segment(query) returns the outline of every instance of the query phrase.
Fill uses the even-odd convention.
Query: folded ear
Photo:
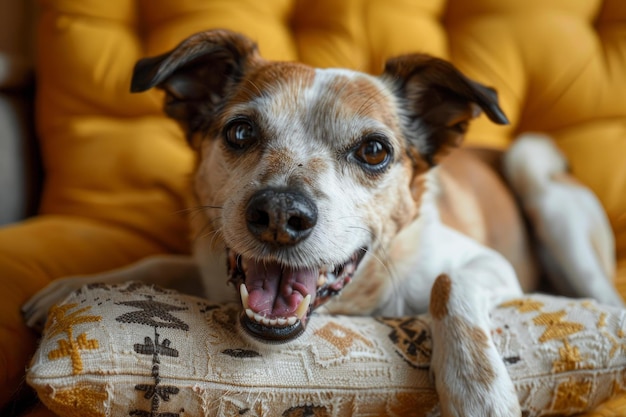
[[[466,77],[450,63],[444,60],[423,54],[413,54],[390,59],[386,64],[383,79],[391,83],[395,94],[399,97],[401,118],[403,122],[404,134],[420,155],[430,166],[435,165],[448,150],[461,144],[470,120],[478,116],[481,110],[494,122],[500,124],[507,124],[508,120],[499,106],[496,91]]]
[[[171,51],[161,55],[139,60],[135,66],[131,83],[131,92],[142,92],[156,86],[166,91],[165,112],[171,117],[181,122],[189,134],[202,128],[217,106],[222,103],[230,88],[240,81],[247,69],[254,59],[260,59],[256,44],[244,36],[236,33],[224,30],[213,30],[196,34],[188,38]]]

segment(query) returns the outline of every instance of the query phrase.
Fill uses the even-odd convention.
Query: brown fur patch
[[[257,66],[250,71],[242,81],[238,92],[233,98],[233,102],[237,102],[244,103],[265,95],[270,94],[278,88],[292,88],[298,90],[309,87],[313,84],[315,77],[315,69],[295,62],[274,62],[264,61],[262,64]]]
[[[397,120],[389,99],[383,92],[380,87],[370,79],[364,76],[350,79],[343,76],[337,76],[328,88],[337,104],[337,110],[343,114],[348,113],[351,115],[369,117],[381,121],[392,129],[398,129]]]
[[[421,206],[422,197],[426,191],[426,177],[427,179],[426,171],[418,172],[413,171],[413,179],[410,186],[410,191],[414,202],[417,207]]]
[[[317,175],[321,174],[322,173],[329,168],[328,164],[325,160],[321,158],[314,157],[310,159],[312,160],[307,161],[306,165],[307,171],[308,171]]]
[[[478,383],[485,385],[489,385],[494,381],[496,374],[494,370],[490,365],[490,361],[486,352],[489,348],[489,338],[482,329],[470,325],[467,321],[462,318],[454,316],[450,318],[449,325],[454,327],[458,333],[464,340],[465,353],[470,356],[470,360],[466,361],[463,365],[469,375]]]
[[[318,179],[324,171],[329,169],[329,163],[322,158],[313,157],[304,164],[299,164],[298,167],[301,171],[302,174],[297,176],[297,179],[309,187],[317,198],[322,198],[323,194],[323,188],[320,190]]]
[[[289,166],[293,164],[294,162],[291,152],[287,149],[274,149],[264,157],[267,169],[260,178],[261,183],[267,183],[271,179],[286,172]]]
[[[450,277],[445,274],[441,274],[435,281],[431,290],[430,305],[430,313],[435,319],[440,320],[444,318],[448,315],[448,301],[449,301],[452,283]]]

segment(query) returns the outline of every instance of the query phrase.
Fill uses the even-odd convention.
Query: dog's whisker
[[[202,205],[203,206],[198,206],[186,208],[175,211],[175,214],[185,214],[190,213],[201,212],[207,209],[215,209],[222,210],[223,208],[222,206]]]
[[[221,233],[221,230],[218,226],[216,229],[215,224],[222,218],[218,217],[219,218],[210,219],[200,230],[196,237],[196,240],[205,239],[211,237],[214,241],[216,233]]]
[[[196,239],[198,240],[210,238],[213,240],[214,239],[216,234],[220,233],[220,231],[216,229],[215,230],[211,230],[205,233],[201,234],[198,235]]]
[[[384,269],[386,271],[393,286],[394,292],[398,293],[400,292],[398,283],[399,283],[397,271],[395,272],[394,263],[387,261],[391,259],[387,253],[385,246],[380,244],[380,240],[376,233],[364,227],[360,226],[348,226],[348,228],[357,229],[365,231],[371,236],[373,244],[375,243],[381,255],[377,255],[374,251],[368,248],[365,248],[366,252],[370,254],[374,260],[380,264]]]

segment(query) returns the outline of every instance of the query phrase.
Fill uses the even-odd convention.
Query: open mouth
[[[318,268],[297,268],[281,264],[275,261],[248,259],[228,249],[228,269],[230,280],[239,291],[242,305],[240,321],[244,329],[253,336],[267,342],[279,343],[288,341],[297,337],[305,330],[311,312],[339,293],[351,280],[366,251],[365,249],[359,249],[345,262],[336,266],[322,266]]]

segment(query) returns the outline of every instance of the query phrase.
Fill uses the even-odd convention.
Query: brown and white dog
[[[407,315],[430,311],[433,321],[432,369],[444,416],[521,416],[515,390],[489,333],[489,308],[533,288],[537,274],[525,228],[514,198],[496,172],[467,149],[451,150],[460,146],[469,121],[483,111],[494,123],[507,123],[494,90],[468,79],[449,63],[426,55],[406,55],[387,61],[383,75],[376,77],[349,70],[312,68],[298,63],[270,62],[261,58],[254,43],[243,36],[223,30],[205,32],[190,37],[169,53],[140,61],[135,68],[131,90],[138,93],[156,86],[166,91],[165,112],[181,123],[198,157],[193,184],[195,202],[192,217],[194,257],[160,256],[124,269],[92,277],[69,278],[55,282],[34,297],[24,308],[30,326],[44,320],[48,307],[70,291],[90,282],[143,280],[169,286],[202,281],[206,298],[219,303],[233,297],[226,284],[233,284],[242,303],[241,327],[258,339],[271,342],[287,342],[303,332],[313,310],[322,306],[325,312],[358,315]],[[569,179],[563,157],[549,139],[536,135],[522,136],[505,156],[505,171],[542,244],[551,274],[574,294],[594,297],[607,304],[622,304],[611,283],[614,268],[612,236],[603,211],[591,193]]]

